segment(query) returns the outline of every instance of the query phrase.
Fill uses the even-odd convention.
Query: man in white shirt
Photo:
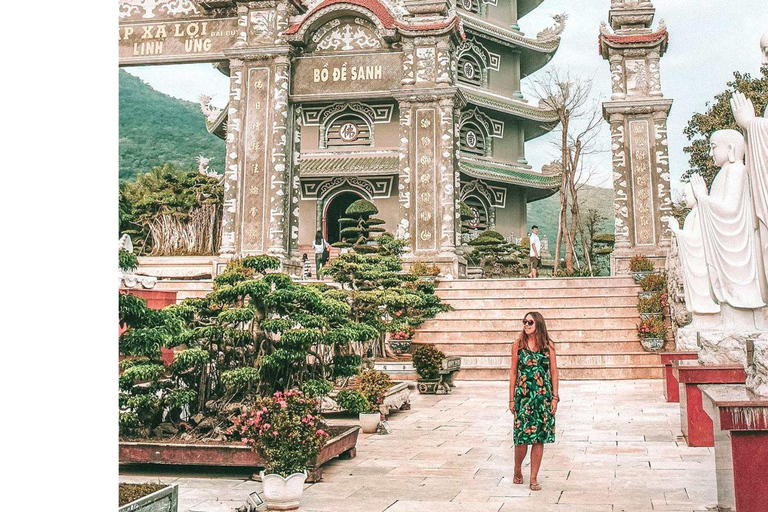
[[[532,228],[532,232],[530,238],[530,264],[531,270],[527,277],[534,278],[538,277],[538,269],[540,262],[540,257],[541,243],[538,234],[538,226],[534,225]]]

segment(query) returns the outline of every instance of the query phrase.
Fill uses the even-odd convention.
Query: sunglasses
[[[532,320],[523,320],[523,324],[527,326],[531,326],[534,325],[535,322]]]

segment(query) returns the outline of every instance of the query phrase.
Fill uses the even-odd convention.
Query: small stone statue
[[[676,239],[683,272],[683,278],[686,307],[693,315],[693,320],[689,328],[695,329],[699,327],[701,315],[720,313],[720,306],[712,298],[710,291],[710,282],[705,257],[698,207],[691,183],[685,185],[684,193],[687,206],[692,209],[685,220],[682,230],[674,216],[669,219],[670,228]]]

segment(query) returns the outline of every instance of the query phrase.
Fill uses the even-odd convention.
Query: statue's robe
[[[720,304],[726,303],[735,308],[757,309],[765,306],[761,293],[759,281],[758,243],[747,171],[743,163],[737,162],[724,165],[713,181],[709,195],[701,198],[697,198],[702,239],[711,289],[712,298]]]
[[[707,269],[701,231],[698,207],[694,207],[686,217],[683,228],[675,234],[683,273],[684,292],[686,304],[686,309],[692,313],[704,314],[709,313],[720,313],[720,306],[711,298],[709,274]]]
[[[763,118],[757,117],[751,121],[747,127],[746,142],[746,159],[755,216],[755,223],[758,230],[760,257],[760,282],[764,301],[768,302],[768,106]]]

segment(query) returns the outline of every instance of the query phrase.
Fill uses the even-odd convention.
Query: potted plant
[[[659,273],[651,273],[643,277],[639,283],[643,290],[644,291],[638,293],[638,298],[647,298],[652,296],[656,292],[665,290],[667,281],[666,275]]]
[[[641,342],[643,349],[649,352],[656,352],[662,349],[665,341],[667,331],[665,323],[663,318],[651,318],[640,321],[642,322],[637,327],[638,336]]]
[[[428,282],[433,281],[440,275],[440,269],[434,263],[430,265],[424,262],[416,260],[413,264],[411,269],[411,273],[420,278]]]
[[[633,278],[637,284],[646,276],[654,272],[655,269],[652,261],[645,257],[640,255],[636,255],[630,259],[630,269],[633,274]]]
[[[314,399],[307,398],[301,391],[288,391],[284,393],[278,391],[271,396],[257,399],[254,408],[234,419],[230,433],[240,437],[241,441],[259,452],[265,462],[265,468],[260,474],[262,479],[265,501],[269,510],[297,510],[309,468],[329,437],[323,419],[315,414],[316,403]]]
[[[440,380],[439,378],[442,361],[445,357],[444,353],[431,344],[419,345],[413,352],[412,356],[414,366],[419,377],[418,382],[418,387],[419,393],[426,394],[436,394]]]
[[[653,293],[650,297],[642,298],[638,301],[638,310],[642,319],[658,318],[663,317],[664,309],[668,304],[666,292],[658,291]]]
[[[404,328],[390,332],[388,343],[390,348],[395,354],[400,355],[405,353],[411,348],[412,338],[414,332],[413,328],[409,327]]]
[[[365,433],[376,433],[381,417],[378,405],[371,403],[358,389],[347,389],[339,392],[336,398],[337,404],[351,413],[358,414],[362,431]]]

